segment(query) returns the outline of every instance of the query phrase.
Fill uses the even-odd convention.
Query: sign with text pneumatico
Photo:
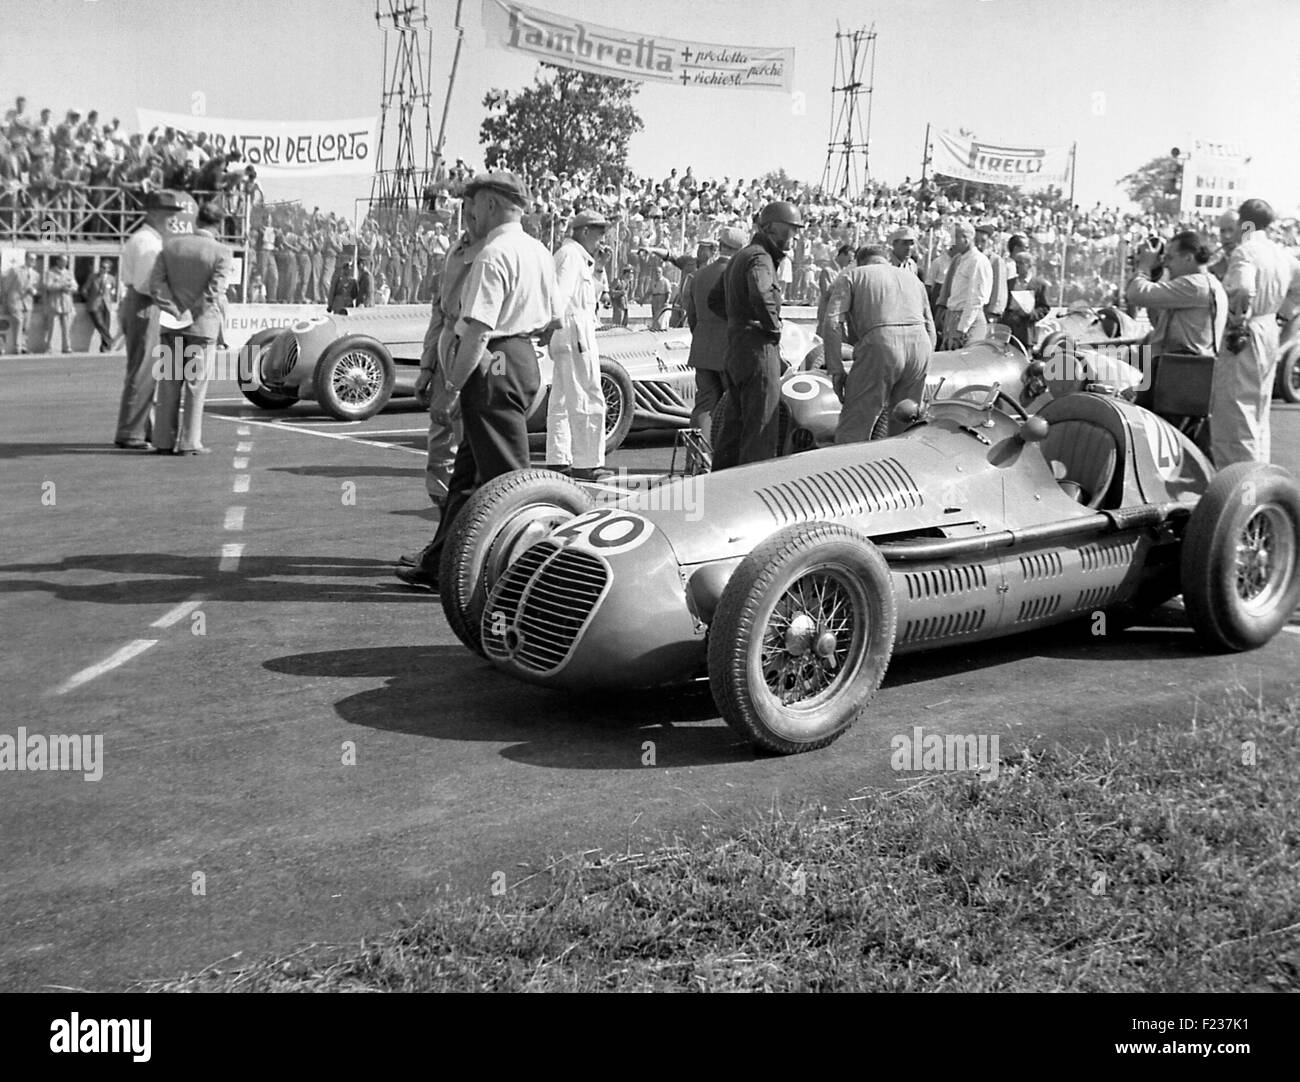
[[[608,28],[566,15],[555,14],[505,0],[483,0],[483,21],[488,45],[527,54],[541,61],[608,77],[702,88],[735,88],[791,92],[794,49],[714,44],[668,38],[652,33]]]

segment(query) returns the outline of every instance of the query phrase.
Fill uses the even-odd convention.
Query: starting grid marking
[[[277,421],[264,421],[243,417],[227,417],[220,414],[211,414],[207,417],[219,420],[237,422],[242,426],[250,426],[254,425],[278,431],[302,434],[391,450],[427,457],[427,450],[412,448],[337,432],[328,432],[301,425],[295,425]],[[251,449],[251,444],[246,445],[242,443],[236,447],[236,454],[242,454]],[[427,427],[415,430],[400,430],[401,434],[427,433]],[[398,431],[383,430],[378,434],[398,434]],[[358,422],[337,422],[341,424],[349,424]],[[372,435],[366,432],[362,435]]]

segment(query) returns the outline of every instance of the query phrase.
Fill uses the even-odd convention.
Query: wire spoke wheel
[[[1256,508],[1241,532],[1236,549],[1236,592],[1247,611],[1265,612],[1271,609],[1285,590],[1295,571],[1295,541],[1282,508],[1276,504],[1267,504]]]
[[[607,436],[616,430],[623,415],[624,406],[622,394],[616,381],[602,374],[601,383],[605,406],[605,432]]]
[[[864,637],[865,607],[860,584],[854,584],[841,570],[822,567],[797,579],[778,599],[767,621],[761,647],[761,669],[770,694],[784,707],[815,700],[832,689]]]
[[[377,359],[370,352],[353,350],[344,354],[335,367],[332,379],[332,386],[340,402],[350,406],[365,406],[378,397],[384,382],[384,373]]]

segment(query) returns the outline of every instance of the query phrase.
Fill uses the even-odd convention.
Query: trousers
[[[449,495],[451,478],[459,448],[464,443],[460,401],[445,390],[444,364],[455,336],[452,328],[449,324],[441,330],[438,345],[438,358],[434,363],[430,391],[429,420],[425,477],[426,490],[432,502],[441,506]]]
[[[835,434],[836,444],[869,441],[881,412],[890,411],[905,399],[922,400],[932,349],[925,327],[918,324],[910,326],[885,326],[873,328],[861,338],[854,351],[854,363],[847,376],[844,401]]]
[[[126,370],[120,401],[115,440],[119,442],[151,439],[156,381],[153,371],[153,354],[159,342],[158,310],[149,297],[128,288],[118,310],[119,324],[126,341]]]
[[[1271,450],[1270,411],[1272,392],[1279,353],[1279,331],[1274,314],[1252,318],[1246,323],[1247,345],[1241,352],[1235,354],[1222,347],[1216,359],[1212,375],[1210,432],[1211,438],[1211,457],[1216,468],[1221,469],[1236,462],[1255,461],[1268,463]]]
[[[973,343],[984,339],[988,334],[988,323],[982,310],[976,314],[975,320],[967,334],[967,341]],[[946,340],[956,333],[959,322],[963,314],[962,311],[949,308],[946,312],[943,329],[943,335]]]
[[[548,403],[546,461],[550,463],[587,469],[603,467],[605,455],[605,402],[601,384],[599,357],[595,347],[594,325],[587,329],[569,319],[553,336],[550,345],[553,373]]]
[[[464,440],[458,448],[440,521],[431,543],[420,554],[420,568],[436,576],[445,539],[461,509],[480,485],[511,471],[528,468],[530,462],[526,415],[540,387],[540,373],[531,339],[521,337],[490,339],[485,360],[466,382],[460,393]]]
[[[780,356],[778,343],[756,328],[729,326],[723,385],[726,394],[723,431],[720,443],[714,447],[713,466],[715,470],[775,458],[779,454]]]
[[[171,370],[164,373],[168,378],[158,380],[156,415],[154,425],[154,443],[157,448],[183,451],[202,448],[202,418],[204,401],[215,358],[215,345],[213,339],[190,336],[181,333],[163,332],[162,343],[167,355],[167,365]],[[178,373],[175,369],[176,364],[183,364],[183,370]]]
[[[706,440],[711,440],[712,417],[723,391],[723,374],[717,370],[698,368],[695,371],[696,397],[690,420],[691,427],[698,428]]]

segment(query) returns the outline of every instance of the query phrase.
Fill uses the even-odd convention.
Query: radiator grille
[[[758,490],[756,494],[767,509],[778,526],[863,513],[891,511],[920,507],[924,501],[921,491],[909,473],[896,459],[884,459],[805,476]]]
[[[543,674],[555,671],[565,663],[606,589],[609,575],[605,563],[593,554],[571,548],[562,548],[551,542],[542,542],[529,548],[504,574],[494,588],[484,611],[481,635],[485,653],[494,660],[512,661],[522,668]]]
[[[268,382],[281,383],[295,367],[299,356],[299,346],[296,336],[288,332],[275,341],[263,359],[263,378]]]

